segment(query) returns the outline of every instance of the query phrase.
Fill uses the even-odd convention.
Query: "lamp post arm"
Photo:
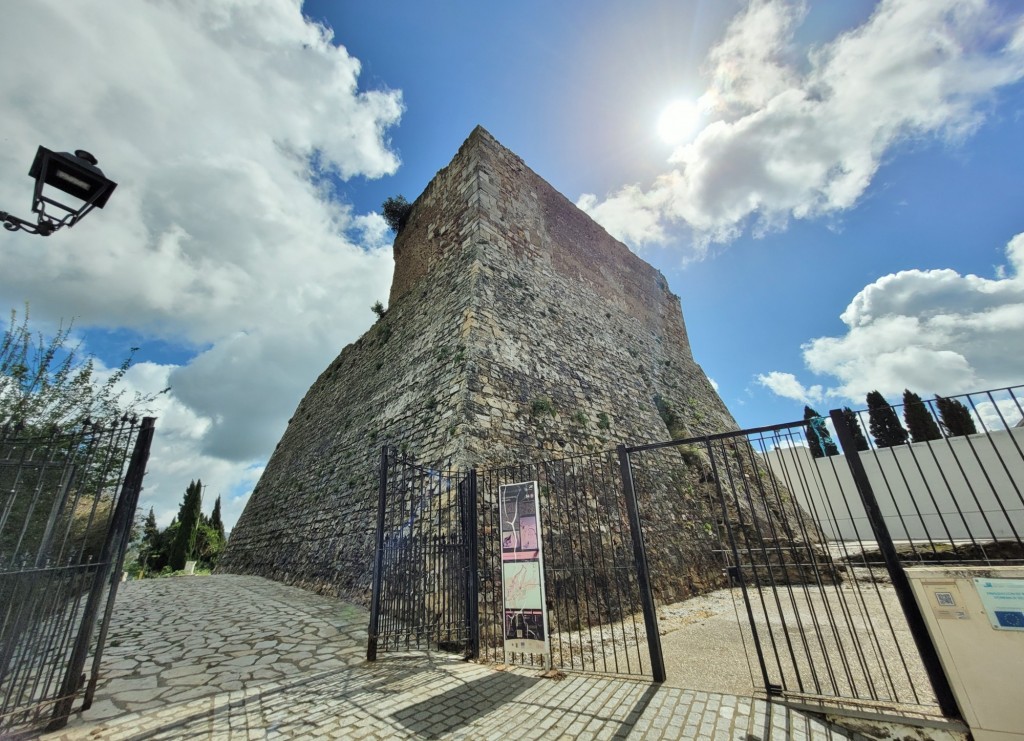
[[[34,224],[4,211],[0,211],[0,221],[5,229],[12,232],[22,230],[32,234],[43,236],[48,236],[58,229],[62,224],[56,224],[40,215],[38,222]]]

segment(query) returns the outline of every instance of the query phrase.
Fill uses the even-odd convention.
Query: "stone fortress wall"
[[[388,311],[362,338],[345,348],[320,376],[299,405],[231,537],[219,571],[256,574],[365,602],[369,594],[376,506],[376,461],[382,443],[390,442],[426,461],[449,460],[453,466],[481,466],[538,460],[610,449],[619,442],[638,443],[718,433],[737,426],[691,354],[678,297],[670,292],[664,276],[607,233],[479,126],[416,201],[394,246],[395,270]],[[677,525],[693,518],[690,500],[709,496],[699,457],[691,456],[691,471],[666,477],[672,486],[649,492],[644,507],[648,521]],[[714,586],[712,574],[686,574],[685,548],[649,542],[657,588],[665,600]]]

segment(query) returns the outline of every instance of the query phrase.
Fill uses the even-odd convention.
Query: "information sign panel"
[[[506,653],[523,653],[544,654],[546,665],[550,666],[550,653],[543,572],[543,551],[537,481],[502,485],[499,489],[499,501],[501,528],[502,582],[504,626],[504,649]]]
[[[984,608],[994,629],[1001,630],[1024,631],[1024,579],[975,578],[974,583]]]

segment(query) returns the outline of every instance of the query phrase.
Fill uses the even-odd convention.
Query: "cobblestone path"
[[[73,716],[67,728],[45,739],[581,739],[724,739],[746,741],[765,739],[842,739],[848,736],[811,717],[754,699],[664,687],[632,680],[574,674],[559,680],[538,678],[535,671],[503,670],[441,654],[384,655],[376,664],[364,661],[367,615],[363,608],[259,578],[224,575],[151,580],[124,584],[119,595],[93,709]]]

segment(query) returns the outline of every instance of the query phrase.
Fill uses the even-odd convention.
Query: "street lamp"
[[[84,150],[77,150],[72,154],[65,152],[54,152],[40,145],[28,175],[35,179],[35,184],[32,211],[39,215],[35,224],[0,210],[0,220],[8,231],[22,230],[42,236],[48,236],[58,229],[65,226],[71,227],[94,208],[103,208],[117,184],[106,178],[98,167],[96,157]],[[83,202],[77,208],[65,204],[43,193],[44,186],[49,186]],[[63,212],[63,216],[45,212],[48,205]]]

